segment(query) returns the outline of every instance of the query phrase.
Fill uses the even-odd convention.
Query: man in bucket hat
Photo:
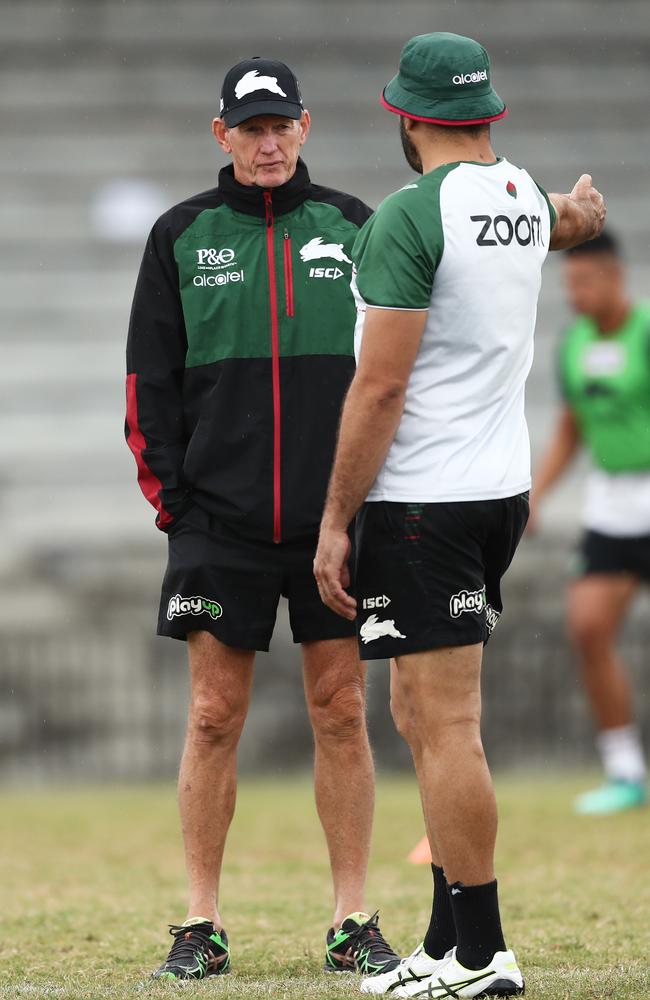
[[[361,984],[364,992],[405,997],[509,996],[524,992],[523,977],[502,936],[493,861],[497,819],[494,795],[480,737],[480,676],[483,648],[502,611],[500,581],[512,558],[527,520],[530,459],[524,408],[524,385],[531,365],[537,301],[546,251],[574,246],[599,234],[605,214],[603,199],[583,174],[569,195],[547,195],[524,170],[495,155],[490,141],[490,123],[506,116],[507,107],[492,87],[488,55],[474,39],[438,32],[410,39],[403,50],[398,74],[383,91],[383,105],[400,116],[401,139],[408,163],[422,176],[387,198],[357,237],[353,252],[357,307],[357,371],[345,403],[314,569],[324,603],[357,625],[362,658],[393,658],[391,701],[395,723],[409,743],[416,767],[433,861],[434,893],[431,919],[422,944],[395,970]],[[348,527],[358,510],[356,600],[347,591]]]

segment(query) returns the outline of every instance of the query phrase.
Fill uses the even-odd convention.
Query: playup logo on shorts
[[[498,622],[500,617],[500,612],[496,611],[490,604],[486,604],[486,624],[491,635]]]
[[[209,614],[213,620],[219,619],[223,613],[223,608],[218,602],[206,599],[199,596],[185,598],[178,594],[170,599],[167,611],[167,617],[170,621],[176,616]]]
[[[452,618],[457,618],[466,612],[472,612],[480,615],[486,607],[486,591],[484,586],[481,590],[471,592],[464,590],[454,595],[450,599],[450,614]]]
[[[361,627],[360,632],[360,636],[364,645],[381,637],[390,637],[400,639],[407,638],[395,626],[395,619],[379,621],[377,614],[372,614]]]
[[[481,590],[471,592],[464,590],[450,597],[450,614],[452,618],[458,618],[465,612],[480,614],[485,610],[487,628],[491,635],[500,618],[500,612],[496,611],[486,600],[486,590],[484,586]]]

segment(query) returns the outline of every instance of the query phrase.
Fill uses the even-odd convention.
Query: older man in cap
[[[187,641],[191,683],[189,719],[179,781],[179,799],[190,892],[185,920],[170,927],[175,943],[155,977],[180,981],[222,974],[230,969],[230,948],[217,901],[223,850],[235,803],[237,746],[249,706],[255,650],[268,650],[280,595],[287,596],[294,640],[302,645],[304,687],[314,736],[316,800],[328,847],[335,892],[334,919],[326,939],[325,970],[380,973],[399,962],[363,903],[374,799],[373,768],[364,719],[364,676],[351,624],[322,605],[311,570],[342,400],[354,372],[354,302],[350,286],[352,244],[371,210],[355,197],[314,184],[299,154],[311,126],[294,73],[282,62],[258,58],[241,61],[226,73],[214,136],[232,163],[220,171],[218,186],[172,207],[154,226],[145,251],[133,304],[127,355],[127,438],[136,458],[142,490],[157,510],[157,525],[169,534],[169,560],[162,591],[157,633]]]
[[[494,154],[489,125],[505,117],[508,109],[491,85],[488,53],[474,40],[441,32],[412,38],[402,52],[399,73],[383,91],[383,105],[400,116],[401,140],[408,163],[422,176],[387,198],[358,236],[353,251],[358,312],[357,371],[346,400],[315,565],[321,596],[332,609],[357,624],[362,658],[393,658],[392,707],[396,724],[409,743],[415,763],[433,860],[434,895],[431,919],[422,944],[394,970],[361,984],[364,992],[427,997],[509,996],[524,992],[523,977],[502,935],[493,862],[498,813],[480,736],[480,678],[483,647],[503,611],[499,582],[511,561],[527,519],[530,461],[523,388],[532,362],[534,328],[542,266],[548,250],[565,248],[597,236],[604,218],[604,201],[584,174],[569,195],[547,195],[523,169]],[[350,524],[358,510],[356,601],[347,591]]]

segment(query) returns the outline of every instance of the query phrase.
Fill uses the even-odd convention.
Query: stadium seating
[[[587,169],[608,198],[611,223],[628,245],[633,289],[640,294],[648,277],[650,215],[640,207],[647,199],[647,94],[650,88],[650,14],[646,0],[575,0],[523,5],[517,0],[465,0],[459,3],[317,0],[158,3],[153,0],[89,0],[71,7],[42,0],[6,0],[2,8],[0,118],[3,137],[1,226],[0,515],[4,529],[0,560],[0,634],[18,650],[27,632],[93,649],[94,636],[129,632],[122,653],[94,659],[96,677],[131,651],[133,673],[145,689],[162,646],[144,647],[164,556],[149,509],[137,490],[134,464],[123,442],[123,352],[131,295],[148,221],[136,239],[120,240],[97,225],[97,201],[115,181],[143,181],[152,184],[152,203],[168,204],[212,185],[222,159],[209,133],[223,71],[240,58],[256,53],[286,59],[298,73],[315,126],[304,156],[318,181],[355,192],[373,204],[410,177],[398,144],[397,121],[378,106],[379,90],[395,69],[401,45],[412,33],[447,29],[477,36],[492,54],[495,85],[510,106],[511,117],[494,129],[496,148],[526,166],[547,188],[565,190]],[[543,550],[521,556],[517,573],[530,587],[521,609],[557,632],[558,592],[567,540],[575,529],[576,484],[573,479],[548,506],[548,523],[557,540],[545,539]],[[537,361],[528,394],[533,444],[544,438],[554,411],[553,352],[565,316],[557,261],[549,261],[540,309]]]

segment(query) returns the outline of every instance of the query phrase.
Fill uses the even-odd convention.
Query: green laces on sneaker
[[[396,967],[399,963],[399,957],[385,940],[379,928],[377,912],[371,916],[363,912],[355,912],[344,919],[339,930],[335,932],[333,928],[328,931],[325,964],[325,970],[333,972],[351,972],[357,970],[366,976],[379,975]]]
[[[165,963],[151,975],[153,979],[181,980],[201,979],[224,974],[230,971],[230,951],[225,930],[217,931],[211,921],[202,921],[194,918],[181,925],[170,925],[170,933],[175,939]]]

